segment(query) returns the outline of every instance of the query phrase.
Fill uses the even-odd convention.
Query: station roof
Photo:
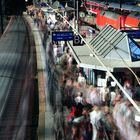
[[[128,66],[136,69],[140,67],[140,46],[130,37],[129,37],[127,33],[123,32],[121,32],[118,30],[109,25],[107,25],[92,39],[88,39],[87,41],[90,47],[90,48],[85,45],[81,46],[73,46],[71,41],[70,43],[71,49],[78,64],[82,67],[90,68],[100,70],[106,71],[106,68],[100,64],[96,58],[93,54],[93,51],[110,71],[115,71],[115,69],[125,68]]]

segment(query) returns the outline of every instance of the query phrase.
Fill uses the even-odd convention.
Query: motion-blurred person
[[[124,83],[124,89],[131,98],[133,97],[132,86],[129,80],[126,80]],[[124,100],[127,100],[127,98],[124,94]]]
[[[134,90],[135,92],[134,96],[134,100],[139,101],[140,101],[140,85],[138,84],[137,84]]]
[[[102,99],[104,105],[109,106],[110,105],[111,97],[110,91],[108,87],[105,87],[103,93],[102,92],[103,97],[103,101]]]
[[[67,62],[67,68],[69,71],[72,67],[73,58],[72,54],[69,54],[69,56]]]
[[[96,139],[100,140],[100,136],[97,134],[99,134],[98,131],[98,127],[99,127],[97,123],[97,121],[98,123],[100,119],[104,118],[104,115],[100,108],[100,107],[95,104],[94,105],[93,110],[90,114],[90,121],[92,125],[93,129],[93,133],[92,140],[98,140]],[[102,135],[101,137],[103,138]]]
[[[84,105],[83,93],[82,92],[78,92],[76,98],[75,96],[75,101],[77,105],[79,103]]]
[[[139,140],[138,137],[139,133],[138,135],[138,130],[135,129],[133,124],[134,118],[134,113],[131,108],[132,107],[131,103],[127,100],[126,100],[123,102],[117,103],[114,108],[113,112],[113,116],[120,131],[121,136],[125,139],[128,140]]]
[[[107,121],[105,129],[106,127],[106,130],[105,130],[107,134],[109,139],[112,140],[119,140],[120,136],[119,130],[118,129],[115,123],[113,118],[111,109],[107,106],[105,106],[103,110],[103,112]]]
[[[57,62],[57,58],[58,52],[58,48],[57,44],[54,43],[53,47],[54,57],[55,65]]]
[[[111,91],[110,94],[111,98],[110,99],[110,106],[113,106],[114,101],[117,95],[115,91]]]
[[[92,87],[92,89],[90,93],[89,92],[90,95],[89,96],[90,104],[95,105],[93,104],[100,105],[101,105],[101,101],[98,90],[97,91],[97,87]]]
[[[73,80],[71,79],[67,79],[65,88],[64,89],[64,96],[65,100],[64,98],[64,104],[69,108],[67,109],[71,109],[73,104],[74,98],[74,92],[73,94],[74,89],[73,84]]]
[[[79,71],[78,80],[77,78],[78,83],[82,85],[86,84],[86,80],[82,73],[80,72]]]

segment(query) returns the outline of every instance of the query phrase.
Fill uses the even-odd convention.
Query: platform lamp
[[[74,24],[74,28],[78,29],[76,30],[79,31],[78,22],[79,18],[78,17],[79,13],[78,4],[78,0],[74,0],[74,7],[75,11],[74,15],[75,19]]]

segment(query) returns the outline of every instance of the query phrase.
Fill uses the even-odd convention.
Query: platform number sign
[[[81,46],[85,44],[84,42],[79,35],[74,35],[73,42],[73,46]]]

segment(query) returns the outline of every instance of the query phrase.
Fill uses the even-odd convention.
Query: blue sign
[[[130,39],[129,40],[129,44],[131,55],[132,61],[139,61],[140,59],[140,46],[139,46],[134,42]]]
[[[52,40],[55,41],[68,41],[73,40],[74,36],[74,35],[72,31],[55,31],[57,32],[52,32]]]
[[[140,39],[140,30],[124,30],[121,32],[126,32],[128,35],[134,39]]]

